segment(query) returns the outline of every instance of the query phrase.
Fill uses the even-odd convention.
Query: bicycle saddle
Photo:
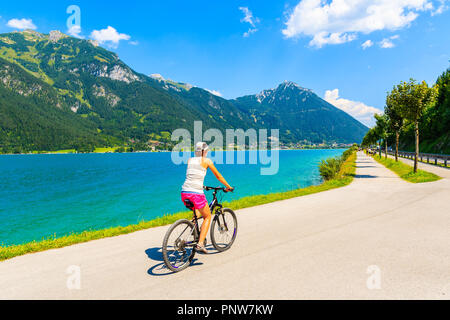
[[[189,209],[193,210],[194,208],[194,204],[191,200],[187,199],[185,199],[184,202],[185,206]]]

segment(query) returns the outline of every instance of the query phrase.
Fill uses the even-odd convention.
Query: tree
[[[398,107],[399,115],[403,118],[414,123],[415,129],[415,149],[414,172],[417,172],[419,149],[419,121],[425,109],[435,101],[437,96],[438,88],[437,86],[432,87],[428,87],[428,84],[424,81],[418,83],[413,78],[408,82],[402,81],[399,85],[395,86],[391,92],[392,102]]]
[[[436,107],[438,116],[440,121],[436,121],[439,126],[437,129],[439,134],[447,131],[448,133],[448,128],[450,128],[450,67],[438,78],[436,83],[438,92],[437,99],[436,97],[437,102]]]
[[[88,144],[81,144],[76,146],[75,148],[78,154],[79,153],[91,153],[95,151],[95,146],[87,143]]]
[[[436,145],[442,145],[441,151],[435,151],[435,153],[450,153],[450,142],[447,142],[447,146],[443,145],[445,140],[450,140],[450,118],[450,68],[437,78],[436,84],[438,87],[438,93],[436,98],[436,102],[433,107],[426,110],[424,114],[424,120],[421,124],[421,135],[426,139],[431,140],[431,143],[436,142],[440,137],[441,139],[440,143],[436,143]],[[447,135],[447,139],[443,138]],[[447,151],[443,150],[447,149]]]
[[[377,136],[384,141],[385,145],[385,158],[387,158],[387,147],[388,127],[388,118],[385,114],[381,115],[375,114],[376,124],[375,131],[377,132]],[[380,159],[381,157],[381,141],[380,143]]]
[[[377,132],[376,132],[375,128],[371,128],[366,134],[361,144],[364,147],[369,147],[377,142],[378,138]]]
[[[388,124],[389,130],[395,132],[395,145],[396,143],[395,152],[395,161],[398,162],[398,152],[399,140],[400,132],[402,128],[404,123],[404,119],[400,116],[400,106],[393,97],[391,93],[389,93],[386,99],[385,113],[388,118]]]

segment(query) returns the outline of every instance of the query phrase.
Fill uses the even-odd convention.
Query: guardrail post
[[[429,163],[429,157],[427,155],[427,163]]]
[[[437,165],[437,158],[435,158],[435,165]]]
[[[444,162],[444,166],[447,167],[447,159],[445,159]]]

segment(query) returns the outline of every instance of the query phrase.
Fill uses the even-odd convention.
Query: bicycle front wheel
[[[189,266],[195,254],[195,246],[198,241],[198,235],[193,223],[188,220],[179,220],[170,227],[165,236],[163,242],[162,251],[165,264],[171,271],[176,272],[182,271]]]
[[[238,229],[237,219],[235,214],[230,208],[226,208],[221,210],[221,214],[217,213],[212,223],[211,232],[211,240],[214,248],[220,252],[226,251],[231,247],[235,240],[237,235],[237,227]]]

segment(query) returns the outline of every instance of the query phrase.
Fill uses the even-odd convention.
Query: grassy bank
[[[401,178],[409,182],[414,183],[419,183],[436,181],[442,178],[428,171],[418,170],[415,174],[413,171],[413,167],[406,164],[400,161],[396,162],[395,160],[388,157],[386,160],[384,156],[380,157],[379,155],[374,155],[373,158],[378,162],[395,173]]]
[[[111,237],[160,226],[171,224],[179,219],[188,218],[192,218],[192,212],[187,211],[165,216],[149,221],[143,221],[138,224],[131,225],[124,227],[117,227],[101,230],[91,230],[72,234],[58,238],[54,237],[38,241],[34,241],[29,243],[4,247],[0,247],[0,261],[26,254],[43,251],[50,249],[66,247],[75,244],[103,238]],[[292,198],[316,193],[345,186],[351,183],[355,174],[356,167],[355,166],[356,154],[354,151],[343,164],[339,174],[335,179],[329,180],[319,185],[294,190],[286,192],[275,193],[266,195],[248,196],[234,201],[223,203],[227,206],[235,210]]]
[[[38,151],[33,152],[33,154],[69,154],[76,153],[78,152],[74,149],[66,149],[68,150],[49,151],[42,151],[38,152]],[[90,152],[91,153],[105,153],[109,152],[112,153],[116,151],[120,147],[102,147],[98,148],[96,147],[94,151]]]

